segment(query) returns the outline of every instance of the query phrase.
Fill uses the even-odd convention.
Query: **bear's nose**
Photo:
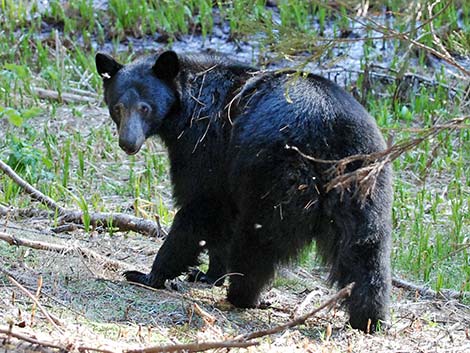
[[[137,153],[140,149],[140,147],[142,146],[131,143],[128,141],[121,139],[119,139],[119,145],[121,149],[129,155],[133,155]]]

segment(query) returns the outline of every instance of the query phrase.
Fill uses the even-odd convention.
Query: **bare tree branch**
[[[151,236],[162,237],[164,233],[158,221],[156,222],[121,213],[95,213],[93,212],[88,215],[90,219],[91,224],[95,226],[101,226],[105,228],[116,228],[122,231],[133,231]],[[84,214],[82,211],[70,210],[58,205],[56,201],[45,195],[38,190],[14,172],[14,170],[4,162],[0,160],[0,169],[34,199],[40,202],[59,215],[62,222],[71,222],[79,224],[83,224],[83,218]],[[6,208],[2,206],[1,213],[7,212]]]
[[[237,340],[227,340],[225,341],[203,342],[199,343],[179,344],[170,345],[164,346],[157,346],[149,347],[138,349],[132,349],[124,350],[124,353],[159,353],[190,352],[199,352],[206,351],[211,349],[228,348],[246,348],[250,346],[255,346],[259,344],[257,341],[249,342]]]
[[[39,96],[39,98],[45,99],[56,100],[65,103],[97,103],[97,98],[92,96],[88,96],[80,94],[70,93],[65,93],[67,92],[60,93],[56,91],[53,91],[37,87],[32,88],[33,92]]]
[[[424,130],[421,136],[413,139],[404,141],[396,144],[383,151],[369,154],[361,154],[349,156],[339,160],[326,160],[307,155],[294,146],[286,145],[284,148],[294,150],[303,157],[313,162],[332,165],[327,172],[331,177],[331,179],[326,185],[326,192],[336,189],[345,190],[353,185],[357,186],[359,195],[365,200],[374,190],[376,178],[387,164],[392,162],[405,153],[411,150],[426,140],[434,137],[445,130],[455,130],[469,127],[466,123],[470,116],[463,116],[449,121],[445,124],[436,125]],[[349,164],[362,160],[364,166],[350,172],[344,172]]]
[[[354,282],[349,284],[343,288],[315,309],[306,314],[299,317],[285,324],[274,327],[270,329],[257,331],[244,335],[238,336],[237,339],[249,340],[275,334],[285,330],[292,327],[304,324],[307,319],[314,316],[319,312],[325,308],[329,307],[341,300],[349,297],[353,288],[355,284]]]
[[[29,297],[40,310],[55,329],[62,333],[64,332],[61,327],[63,325],[60,321],[59,319],[48,313],[46,309],[42,306],[35,296],[31,293],[22,285],[11,276],[7,273],[6,272],[8,280],[12,283],[17,287],[25,294]],[[0,272],[4,272],[3,271],[0,267]]]
[[[1,328],[0,326],[0,334],[4,334],[8,337],[13,337],[20,340],[33,344],[40,346],[58,349],[65,349],[62,346],[48,341],[38,340],[38,339],[25,334],[13,332],[11,326],[7,329]]]
[[[3,232],[0,232],[0,239],[11,245],[23,246],[39,250],[45,250],[60,253],[77,253],[87,259],[94,260],[102,264],[105,269],[112,271],[120,271],[123,269],[129,268],[129,265],[121,261],[110,259],[90,249],[78,246],[66,246],[62,245],[30,240],[23,238],[19,238]]]
[[[409,291],[417,293],[421,296],[426,297],[440,298],[451,299],[461,299],[466,296],[470,296],[470,292],[461,291],[457,291],[449,289],[440,289],[438,292],[425,286],[421,286],[405,280],[395,277],[392,280],[393,285],[398,288],[402,288]]]

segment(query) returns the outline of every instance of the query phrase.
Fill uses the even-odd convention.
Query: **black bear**
[[[324,160],[337,160],[348,156],[383,151],[387,146],[374,120],[354,98],[334,83],[317,75],[284,71],[264,71],[221,57],[206,55],[185,55],[167,51],[157,55],[143,58],[124,66],[106,54],[98,53],[96,57],[97,70],[103,79],[105,100],[119,133],[119,145],[128,154],[136,154],[149,136],[158,135],[168,148],[173,194],[179,208],[167,238],[158,253],[149,274],[132,271],[125,273],[127,280],[162,289],[166,280],[175,278],[197,264],[201,251],[207,249],[209,256],[209,269],[202,279],[213,283],[230,273],[227,300],[240,309],[258,306],[261,291],[273,277],[277,266],[295,258],[299,251],[315,239],[320,256],[328,266],[330,283],[342,286],[356,282],[351,295],[346,301],[351,327],[373,331],[379,321],[387,321],[391,286],[390,261],[391,239],[392,173],[389,165],[382,169],[375,182],[375,187],[365,200],[357,196],[357,184],[342,190],[327,190],[325,186],[331,178],[330,164],[305,158],[305,154]],[[361,162],[350,164],[345,173],[361,166]]]

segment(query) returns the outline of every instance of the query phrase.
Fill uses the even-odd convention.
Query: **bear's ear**
[[[169,81],[175,78],[179,71],[179,60],[177,54],[173,51],[165,51],[158,57],[152,69],[155,75],[160,79]]]
[[[104,80],[109,79],[115,75],[123,66],[114,59],[110,55],[102,53],[97,53],[95,58],[96,66],[97,70],[99,74]]]

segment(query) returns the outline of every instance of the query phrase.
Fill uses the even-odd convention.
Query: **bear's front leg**
[[[164,288],[164,284],[167,279],[173,279],[189,269],[187,268],[198,264],[198,256],[204,247],[208,233],[210,233],[219,228],[215,220],[221,219],[210,209],[206,208],[204,202],[195,202],[181,208],[177,213],[169,233],[166,239],[157,254],[152,266],[152,270],[149,274],[145,274],[138,271],[129,271],[124,273],[127,280],[131,282],[143,284],[155,288]]]

